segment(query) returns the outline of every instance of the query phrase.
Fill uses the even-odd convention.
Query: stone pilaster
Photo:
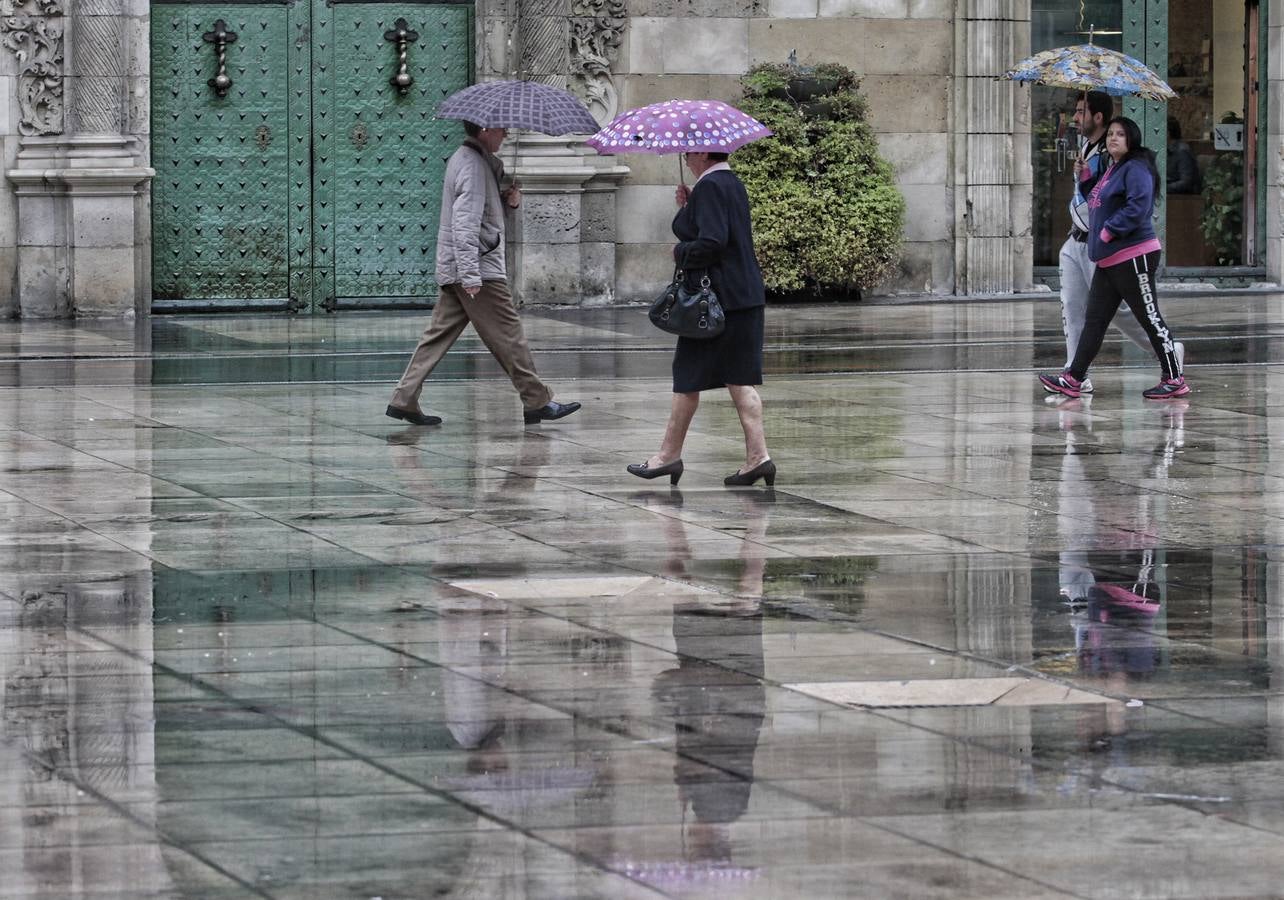
[[[1265,156],[1266,178],[1266,237],[1265,256],[1268,279],[1276,283],[1284,283],[1284,0],[1271,0],[1264,4],[1268,31],[1267,82],[1263,87],[1259,126],[1267,130]]]
[[[550,136],[521,132],[514,135],[515,147],[502,151],[523,191],[523,206],[515,213],[510,237],[510,283],[518,303],[591,304],[615,301],[615,191],[629,169],[584,147],[584,136]],[[513,0],[509,6],[486,9],[479,39],[483,77],[525,78],[573,91],[583,98],[598,122],[606,122],[618,112],[618,97],[611,68],[617,57],[626,23],[623,0]]]
[[[150,227],[146,188],[153,171],[146,166],[147,148],[133,132],[146,130],[146,108],[138,109],[138,96],[146,97],[147,58],[145,16],[129,16],[123,0],[77,0],[65,15],[67,47],[61,49],[68,62],[65,72],[49,63],[24,116],[19,153],[7,173],[18,199],[17,312],[24,317],[127,315],[146,310],[150,292]],[[50,6],[55,0],[36,0]]]
[[[1030,287],[1032,281],[1030,128],[1028,92],[1013,83],[996,79],[1015,61],[1028,54],[1030,26],[1030,0],[956,0],[955,94],[953,108],[956,294],[1005,293]]]

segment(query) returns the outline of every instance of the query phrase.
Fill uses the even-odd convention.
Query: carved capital
[[[17,94],[20,114],[18,130],[21,135],[38,135],[59,134],[63,132],[63,10],[60,0],[0,0],[0,44],[14,53],[19,63]]]
[[[618,93],[611,70],[617,58],[627,24],[623,0],[573,0],[573,11],[577,14],[571,18],[571,39],[570,54],[572,86],[585,101],[594,117],[601,123],[609,121],[618,112]]]

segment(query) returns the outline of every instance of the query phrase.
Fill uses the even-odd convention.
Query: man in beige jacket
[[[503,165],[496,155],[507,133],[503,128],[483,128],[465,121],[466,141],[449,159],[445,172],[437,243],[436,278],[441,290],[431,319],[386,409],[387,416],[417,425],[438,425],[441,418],[423,413],[418,403],[424,382],[470,322],[512,381],[523,402],[525,424],[562,418],[580,409],[578,402],[564,403],[554,402],[552,392],[539,378],[506,281],[504,205],[517,209],[522,198],[515,184],[501,191]]]

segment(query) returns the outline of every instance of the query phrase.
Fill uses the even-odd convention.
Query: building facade
[[[432,273],[441,171],[460,129],[433,117],[439,99],[475,80],[521,76],[579,92],[601,122],[627,108],[674,97],[740,98],[739,76],[759,61],[840,62],[860,73],[873,127],[908,202],[901,268],[879,291],[972,296],[1020,291],[1053,274],[1074,135],[1067,129],[1068,92],[1014,85],[995,77],[1030,51],[1092,39],[1130,52],[1170,76],[1183,98],[1173,105],[1123,104],[1162,150],[1168,117],[1176,119],[1208,182],[1200,193],[1170,198],[1166,209],[1170,271],[1204,279],[1226,272],[1252,281],[1281,281],[1281,61],[1277,52],[1284,0],[713,0],[477,0],[471,3],[364,3],[357,0],[198,2],[179,0],[0,0],[0,128],[6,176],[0,200],[0,315],[32,317],[119,315],[181,309],[286,310],[298,313],[429,305],[435,295]],[[527,199],[512,225],[510,270],[518,297],[530,303],[594,304],[649,299],[668,272],[676,163],[673,157],[598,157],[579,139],[521,135],[503,152]]]

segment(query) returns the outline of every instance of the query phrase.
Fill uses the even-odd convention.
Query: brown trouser
[[[525,409],[537,409],[552,400],[552,392],[538,377],[522,326],[506,281],[484,281],[477,295],[470,298],[459,283],[443,285],[430,321],[390,401],[391,405],[400,409],[417,410],[424,382],[471,321],[480,338],[509,376],[520,396]]]

